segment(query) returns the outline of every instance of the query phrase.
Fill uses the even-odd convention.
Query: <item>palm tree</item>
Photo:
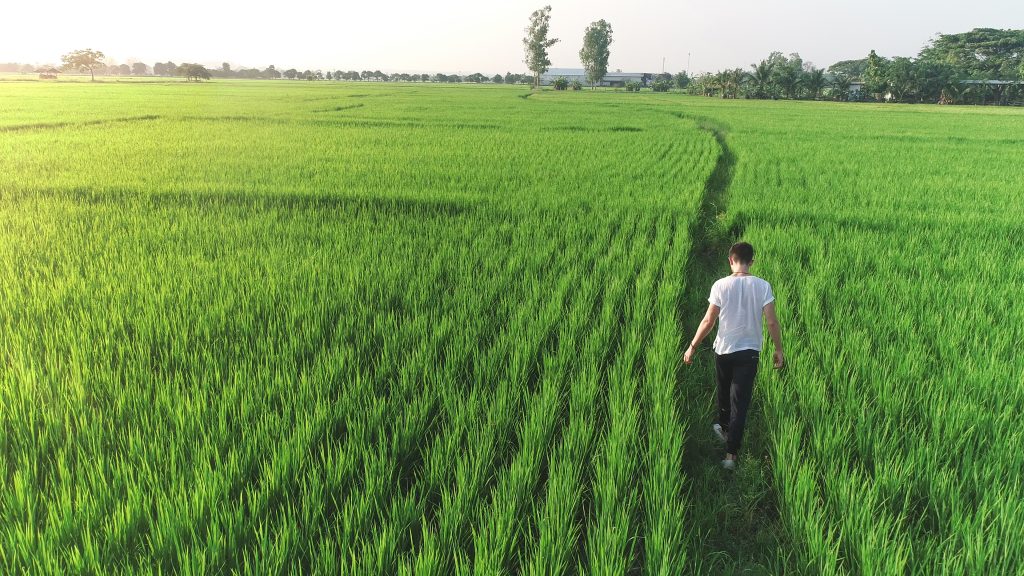
[[[820,94],[826,83],[823,69],[819,68],[811,68],[811,70],[805,74],[804,81],[806,88],[813,99],[817,100],[820,96]]]
[[[774,63],[763,60],[758,65],[751,64],[751,68],[753,68],[753,72],[749,73],[747,77],[752,85],[752,93],[755,98],[764,99],[770,97],[773,91],[773,80],[772,76],[774,68]]]
[[[851,85],[851,79],[844,74],[837,74],[833,79],[831,83],[833,99],[846,101],[848,99]]]
[[[723,99],[728,97],[729,75],[727,71],[720,71],[714,75],[712,86],[720,90]]]
[[[733,98],[738,98],[742,88],[746,79],[746,74],[742,68],[735,68],[735,69],[728,71],[728,80],[732,90]]]
[[[792,66],[786,65],[776,69],[776,82],[783,92],[785,97],[792,99],[797,97],[802,80],[801,76],[803,75],[802,71]]]

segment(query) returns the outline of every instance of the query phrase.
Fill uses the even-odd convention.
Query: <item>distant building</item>
[[[57,79],[60,72],[59,70],[53,67],[44,67],[35,71],[39,74],[39,79],[47,80],[50,79]]]
[[[602,79],[598,86],[607,87],[624,87],[627,82],[637,82],[644,86],[646,86],[653,75],[648,73],[629,73],[618,71],[607,73]],[[576,80],[585,86],[591,85],[587,79],[585,70],[581,69],[559,68],[551,68],[546,73],[541,75],[540,81],[542,85],[546,86],[551,85],[553,81],[559,78],[564,78],[570,82]]]
[[[1017,86],[1024,86],[1024,81],[1010,80],[961,80],[960,84],[968,86],[973,93],[975,91],[980,93],[981,104],[989,103],[1007,105],[1022,105],[1024,102],[1014,101],[1010,98],[1020,97],[1022,91],[1012,89]]]
[[[859,80],[850,81],[848,97],[848,100],[855,101],[860,99],[864,92],[864,82]]]
[[[960,84],[977,85],[1000,86],[1015,85],[1024,85],[1024,81],[1004,80],[961,80]]]

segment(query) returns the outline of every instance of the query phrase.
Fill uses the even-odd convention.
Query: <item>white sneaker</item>
[[[721,443],[727,443],[727,437],[722,428],[720,424],[717,423],[713,425],[712,429],[714,433],[718,439]]]
[[[724,459],[720,462],[724,470],[735,470],[736,466],[736,460]]]

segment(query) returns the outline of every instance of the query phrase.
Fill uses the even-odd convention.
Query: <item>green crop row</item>
[[[443,90],[227,83],[204,92],[166,85],[3,87],[0,152],[8,168],[0,178],[0,314],[3,332],[0,401],[5,489],[0,505],[0,565],[7,571],[96,573],[207,572],[431,573],[536,571],[613,573],[644,565],[669,574],[685,554],[685,494],[680,463],[684,435],[674,388],[682,328],[677,319],[691,224],[720,148],[696,123],[651,110],[621,110],[593,98],[571,104],[543,97],[525,100],[509,90]],[[58,97],[70,103],[57,114],[48,109]]]
[[[758,248],[756,272],[773,281],[788,345],[789,369],[762,378],[758,393],[763,401],[775,492],[797,566],[814,573],[917,574],[1015,573],[1024,559],[1024,486],[1022,482],[1024,434],[1013,420],[1024,407],[1024,357],[1018,352],[1024,337],[1024,308],[1014,301],[1024,276],[1017,259],[1024,231],[1024,174],[1019,155],[1024,114],[1003,110],[956,111],[937,107],[880,106],[862,110],[835,105],[785,106],[708,103],[692,113],[713,118],[728,126],[730,144],[739,157],[729,191],[727,223]]]
[[[670,94],[560,93],[500,87],[221,82],[204,85],[15,83],[0,87],[0,435],[0,570],[6,573],[128,573],[589,574],[723,572],[876,574],[1015,573],[1024,559],[1024,436],[1015,420],[1024,407],[1024,307],[1019,305],[1024,172],[1018,159],[1024,116],[1010,109],[723,101]],[[757,247],[754,272],[773,283],[790,365],[781,372],[762,364],[740,469],[731,476],[716,468],[720,448],[711,441],[711,357],[702,352],[694,367],[679,366],[714,279],[727,273],[725,249],[741,237]]]

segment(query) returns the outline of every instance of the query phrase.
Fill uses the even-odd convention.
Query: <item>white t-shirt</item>
[[[758,277],[757,276],[729,276],[716,281],[712,287],[708,302],[720,308],[718,331],[713,346],[715,352],[721,355],[743,350],[761,350],[763,337],[762,328],[762,313],[764,306],[774,301],[772,289],[768,282]]]

